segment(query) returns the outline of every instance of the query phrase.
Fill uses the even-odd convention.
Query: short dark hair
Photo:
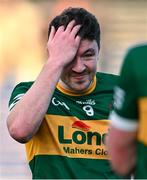
[[[51,26],[54,26],[56,30],[60,27],[58,26],[64,25],[66,27],[70,21],[74,19],[76,21],[75,25],[79,24],[83,25],[82,26],[79,31],[78,34],[82,39],[95,40],[97,40],[96,41],[98,45],[99,50],[100,48],[100,27],[98,22],[95,16],[83,8],[70,8],[72,7],[65,9],[61,14],[57,16],[50,22],[48,32],[48,38],[51,30]]]

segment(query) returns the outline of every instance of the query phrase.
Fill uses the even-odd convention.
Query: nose
[[[76,57],[73,63],[72,69],[74,72],[79,73],[83,72],[86,68],[84,61],[83,62],[82,58],[78,57]]]

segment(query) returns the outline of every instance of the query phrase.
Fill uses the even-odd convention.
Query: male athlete
[[[118,174],[123,175],[130,174],[134,174],[134,178],[141,179],[147,179],[147,83],[147,43],[145,44],[139,45],[131,49],[126,56],[121,72],[121,75],[119,79],[118,85],[115,89],[115,110],[111,113],[110,118],[112,121],[108,141],[108,147],[110,155],[112,159],[111,163],[113,168]]]
[[[9,102],[10,112],[7,122],[10,135],[17,141],[26,145],[26,152],[29,164],[32,172],[33,178],[37,179],[62,178],[60,179],[89,178],[105,179],[120,178],[112,170],[109,165],[108,156],[105,145],[105,137],[107,136],[108,122],[108,115],[112,105],[112,99],[113,90],[116,80],[116,76],[103,73],[96,73],[97,67],[97,63],[100,47],[100,27],[95,17],[83,8],[68,8],[52,20],[49,26],[47,49],[48,49],[48,58],[35,82],[23,82],[17,85],[13,91]]]

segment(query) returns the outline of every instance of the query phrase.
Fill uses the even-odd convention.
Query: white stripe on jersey
[[[9,107],[9,111],[16,105],[23,96],[25,93],[21,93],[23,94],[19,94],[15,97],[14,97],[13,101],[10,105]]]
[[[120,116],[116,113],[113,111],[110,113],[109,119],[111,120],[111,125],[116,128],[121,130],[133,132],[134,130],[135,132],[138,127],[138,123],[135,119],[133,120],[125,118],[124,118]]]

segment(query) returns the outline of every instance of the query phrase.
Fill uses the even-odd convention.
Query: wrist
[[[62,71],[64,67],[64,64],[60,59],[54,58],[49,57],[46,62],[46,64],[50,69],[52,67],[60,71],[61,70]]]

